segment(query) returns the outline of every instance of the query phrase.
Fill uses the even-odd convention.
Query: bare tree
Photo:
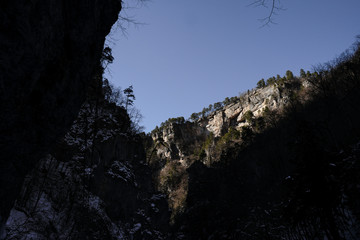
[[[131,25],[138,26],[144,24],[137,21],[135,17],[130,15],[128,10],[138,9],[144,6],[149,0],[126,0],[128,1],[123,1],[122,6],[123,4],[122,10],[119,15],[117,26],[126,36],[127,28]],[[267,16],[263,18],[259,19],[263,24],[262,27],[271,24],[277,24],[274,20],[274,16],[280,11],[284,9],[281,3],[281,0],[254,0],[249,6],[261,7],[268,8],[269,12]]]
[[[118,30],[119,28],[126,37],[127,33],[127,29],[128,29],[130,25],[139,26],[137,25],[142,25],[143,23],[137,21],[135,17],[130,15],[128,10],[137,9],[143,7],[148,0],[128,0],[126,1],[122,1],[122,10],[119,15],[118,17],[117,26]]]
[[[136,134],[144,131],[144,127],[140,125],[141,120],[142,122],[143,116],[137,108],[133,107],[127,111],[131,120],[131,131]]]

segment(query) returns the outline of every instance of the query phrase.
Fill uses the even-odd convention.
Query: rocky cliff
[[[282,88],[276,85],[272,85],[266,87],[252,90],[238,98],[239,99],[235,102],[225,106],[222,109],[215,111],[203,120],[200,121],[200,125],[205,125],[207,130],[213,133],[215,137],[223,136],[222,135],[227,132],[227,131],[230,126],[234,127],[240,130],[241,127],[248,125],[244,117],[246,112],[251,111],[254,117],[261,116],[266,107],[270,110],[274,110],[281,109],[288,103],[289,96],[285,94],[281,94]]]
[[[15,239],[275,239],[360,239],[360,208],[358,200],[360,196],[359,159],[360,111],[359,106],[360,52],[358,44],[355,52],[318,73],[303,78],[280,79],[236,97],[211,111],[203,111],[200,118],[186,122],[182,119],[173,119],[154,131],[148,141],[151,145],[145,155],[142,139],[131,131],[129,117],[124,109],[106,100],[99,87],[102,82],[100,61],[105,37],[116,20],[121,7],[121,0],[88,1],[55,0],[51,1],[37,0],[29,1],[0,1],[0,112],[0,216],[0,238]],[[88,89],[91,83],[98,87],[90,95]]]
[[[148,160],[155,172],[155,180],[157,183],[157,188],[168,196],[169,205],[172,209],[172,221],[175,222],[176,217],[186,209],[189,179],[188,168],[198,161],[210,167],[213,164],[221,161],[221,155],[226,152],[229,143],[241,144],[247,141],[246,136],[239,137],[248,131],[255,132],[262,131],[266,124],[270,125],[269,115],[279,114],[283,111],[285,107],[291,103],[291,97],[294,93],[305,92],[307,88],[307,80],[296,78],[281,84],[274,84],[261,88],[257,88],[240,95],[227,104],[201,117],[194,121],[185,121],[181,118],[170,119],[160,128],[155,129],[151,135],[153,143],[151,148],[148,149]],[[264,115],[268,116],[264,121]]]
[[[169,122],[162,128],[154,130],[151,135],[154,142],[163,144],[156,144],[155,151],[158,158],[163,159],[178,160],[183,164],[188,166],[192,163],[189,159],[204,142],[211,134],[215,138],[220,138],[226,134],[230,127],[238,131],[242,131],[242,127],[251,126],[252,122],[246,119],[246,114],[251,113],[251,119],[260,118],[268,112],[279,112],[283,111],[284,107],[291,103],[291,97],[296,93],[304,92],[308,86],[308,82],[304,79],[293,79],[284,85],[275,84],[261,88],[257,88],[242,94],[230,103],[220,108],[209,113],[205,116],[200,118],[195,121],[187,121],[183,123]]]
[[[86,90],[89,82],[98,68],[105,38],[116,21],[121,7],[121,0],[87,1],[56,0],[52,1],[40,0],[30,1],[20,0],[18,1],[0,1],[0,8],[0,152],[0,224],[4,222],[20,190],[24,177],[44,154],[48,153],[53,144],[66,133],[85,99]]]
[[[69,132],[65,136],[49,154],[40,160],[32,172],[26,176],[21,192],[12,210],[6,224],[7,239],[164,239],[168,230],[169,214],[168,206],[164,195],[154,190],[151,177],[151,170],[146,163],[145,153],[140,138],[129,131],[130,121],[125,109],[107,102],[97,103],[86,102],[81,109]]]
[[[168,196],[169,205],[173,210],[172,221],[175,234],[180,239],[358,239],[360,235],[359,224],[360,220],[358,200],[360,195],[359,180],[355,173],[359,167],[359,158],[358,154],[360,129],[359,98],[358,92],[360,75],[360,53],[358,44],[354,52],[327,68],[308,77],[287,79],[280,84],[272,84],[255,89],[235,98],[210,113],[203,110],[197,119],[190,121],[179,118],[171,118],[151,133],[153,144],[148,151],[148,159],[155,172],[154,177],[160,190]]]

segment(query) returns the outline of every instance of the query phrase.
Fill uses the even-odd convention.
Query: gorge
[[[171,118],[148,134],[136,132],[129,116],[129,106],[118,102],[116,92],[103,77],[105,61],[111,61],[111,50],[104,48],[104,41],[121,9],[121,1],[115,0],[98,1],[35,1],[0,2],[0,107],[1,111],[0,170],[0,239],[356,239],[360,238],[359,220],[360,216],[360,180],[359,176],[360,130],[359,120],[360,50],[358,41],[352,50],[317,71],[297,76],[291,74],[261,82],[253,89],[215,104],[190,118]]]

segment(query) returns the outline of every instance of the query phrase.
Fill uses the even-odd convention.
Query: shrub
[[[175,162],[168,161],[163,169],[161,170],[160,175],[160,185],[163,191],[167,191],[168,188],[172,189],[176,187],[176,186],[179,182],[181,180],[181,176],[182,174],[177,167]]]
[[[240,132],[234,128],[232,127],[231,126],[228,130],[228,132],[221,137],[217,143],[216,147],[218,151],[219,150],[230,143],[232,141],[240,138]]]
[[[199,155],[198,153],[199,160],[201,160],[205,158],[206,157],[206,153],[204,149],[201,149]]]
[[[198,156],[199,160],[201,160],[205,158],[206,156],[206,152],[205,150],[210,148],[210,147],[212,144],[214,140],[214,133],[213,135],[212,131],[203,143],[200,149],[195,150],[194,155],[197,156]]]
[[[286,78],[284,77],[279,79],[278,78],[277,84],[280,86],[284,85]]]
[[[254,122],[254,129],[258,132],[260,132],[265,129],[265,122],[263,117],[259,117],[255,119]]]
[[[213,135],[212,131],[206,139],[203,145],[203,147],[204,149],[209,148],[212,143],[214,139],[214,133]]]
[[[245,113],[243,117],[246,121],[250,123],[252,120],[254,116],[252,112],[249,110],[246,112]]]
[[[241,134],[241,139],[245,142],[250,142],[254,134],[253,133],[253,132],[250,127],[246,126],[243,126],[241,129],[240,133],[241,132],[240,136]]]

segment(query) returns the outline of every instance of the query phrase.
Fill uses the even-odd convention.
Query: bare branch
[[[122,3],[122,9],[118,17],[118,20],[116,24],[117,28],[121,30],[121,31],[126,38],[127,34],[127,29],[132,25],[136,27],[140,25],[144,25],[144,23],[139,22],[134,19],[137,19],[133,16],[129,16],[129,11],[139,9],[144,6],[145,6],[145,3],[149,0],[129,0],[125,2],[123,0]]]
[[[277,24],[274,20],[274,16],[277,15],[277,12],[282,10],[286,10],[282,7],[280,0],[255,0],[255,1],[248,5],[248,6],[261,7],[267,8],[269,9],[269,13],[267,17],[258,20],[263,23],[261,27],[267,26],[270,24]]]

